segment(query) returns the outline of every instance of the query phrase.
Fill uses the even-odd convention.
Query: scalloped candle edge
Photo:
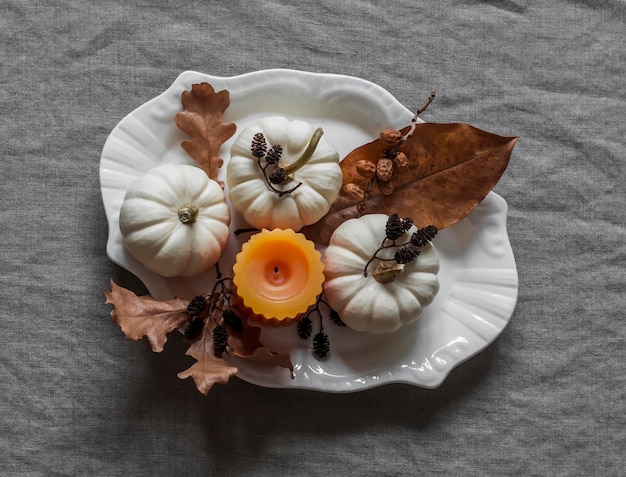
[[[243,245],[241,250],[236,256],[233,268],[233,279],[234,287],[240,302],[247,310],[251,311],[251,318],[257,321],[275,326],[288,324],[307,311],[311,305],[315,304],[317,297],[323,292],[324,272],[324,265],[321,259],[321,254],[315,247],[314,243],[306,238],[304,234],[295,232],[291,229],[275,229],[271,230],[263,229],[262,231],[254,235]],[[296,295],[291,299],[283,300],[282,306],[277,306],[267,298],[260,298],[259,293],[255,293],[257,289],[251,278],[246,276],[247,269],[243,265],[244,259],[261,247],[270,238],[282,243],[289,241],[302,251],[309,267],[302,286],[303,292]],[[288,301],[297,301],[289,307]]]

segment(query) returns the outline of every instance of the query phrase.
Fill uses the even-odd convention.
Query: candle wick
[[[274,272],[277,274],[279,273],[279,269],[276,265],[274,268]]]

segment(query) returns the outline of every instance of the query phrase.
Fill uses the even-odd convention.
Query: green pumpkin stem
[[[279,185],[294,181],[293,173],[305,165],[310,160],[314,153],[323,134],[323,128],[317,128],[313,133],[311,138],[306,148],[299,158],[292,163],[286,164],[276,164],[274,161],[268,162],[266,156],[266,163],[263,165],[260,160],[264,157],[264,151],[259,148],[254,140],[252,144],[252,151],[257,160],[259,167],[262,171],[266,182],[269,188],[281,197],[293,192],[301,186],[302,182],[287,190],[280,190],[274,186]],[[268,174],[267,168],[275,164],[275,168]]]
[[[312,136],[306,149],[298,159],[292,163],[288,164],[283,167],[287,176],[288,176],[296,171],[306,164],[310,159],[315,151],[320,140],[324,132],[322,128],[318,127],[314,132]]]

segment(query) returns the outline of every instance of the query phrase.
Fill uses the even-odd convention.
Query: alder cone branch
[[[519,138],[499,136],[463,123],[440,124],[436,123],[417,124],[414,134],[397,150],[406,154],[409,168],[394,174],[394,192],[387,196],[383,195],[377,186],[373,186],[365,205],[365,213],[396,213],[401,216],[412,218],[417,228],[433,224],[440,230],[454,224],[468,215],[496,185],[507,166],[513,149]],[[355,201],[341,195],[333,204],[328,214],[315,224],[301,230],[308,238],[322,244],[327,244],[333,231],[346,220],[360,215]],[[359,174],[356,167],[357,161],[366,160],[374,162],[383,155],[385,145],[378,139],[351,151],[341,162],[344,184],[352,183],[366,190],[370,181]],[[406,127],[401,131],[404,135],[410,128]]]

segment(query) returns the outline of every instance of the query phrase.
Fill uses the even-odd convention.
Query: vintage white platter
[[[294,327],[263,328],[261,340],[270,350],[291,353],[295,379],[285,369],[228,358],[239,368],[238,377],[264,387],[301,388],[330,392],[358,391],[389,383],[400,382],[430,388],[440,385],[453,368],[482,350],[497,338],[511,318],[518,295],[518,275],[506,228],[507,204],[499,195],[491,193],[468,217],[439,233],[434,242],[440,258],[440,290],[434,301],[414,324],[388,335],[371,335],[336,326],[325,319],[325,329],[331,342],[331,353],[327,359],[319,360],[313,355],[310,341],[300,340]],[[218,77],[191,71],[182,73],[165,92],[130,113],[111,132],[102,151],[100,167],[101,190],[109,228],[107,254],[112,261],[136,275],[155,298],[190,297],[210,291],[215,277],[213,270],[192,278],[163,278],[146,269],[126,252],[119,229],[119,212],[126,191],[135,178],[162,163],[195,164],[179,146],[188,136],[176,127],[174,117],[181,108],[180,94],[196,83],[209,82],[217,91],[228,89],[231,103],[224,117],[225,121],[235,123],[239,132],[263,116],[275,115],[304,120],[323,128],[326,136],[343,157],[353,149],[376,138],[381,130],[391,127],[400,128],[409,124],[413,115],[388,92],[376,84],[354,77],[287,70],[265,70],[234,77]],[[220,269],[225,276],[229,275],[237,252],[249,235],[232,236],[220,262]],[[231,206],[233,217],[231,231],[248,226]],[[236,133],[219,151],[226,162]],[[225,182],[225,170],[223,166],[220,179]]]

